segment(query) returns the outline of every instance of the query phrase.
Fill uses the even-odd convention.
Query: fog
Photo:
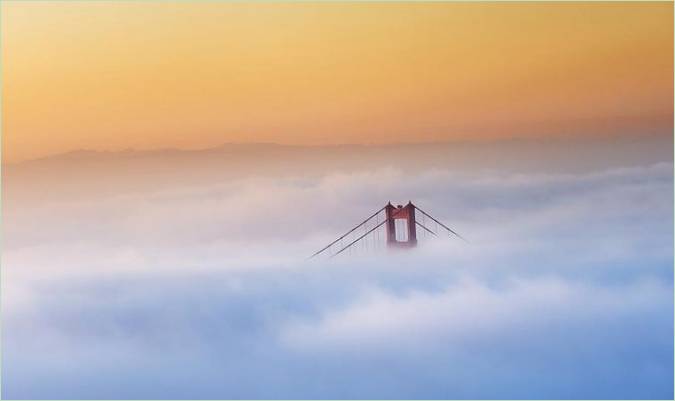
[[[395,165],[346,171],[296,172],[283,176],[247,175],[122,190],[113,186],[108,195],[68,196],[56,193],[63,187],[42,188],[46,195],[25,202],[10,201],[3,209],[2,334],[2,397],[7,398],[163,398],[271,398],[504,399],[673,398],[673,163],[658,160],[622,166],[611,165],[578,171],[545,171],[541,169],[450,169],[440,164],[413,171]],[[410,200],[468,238],[466,243],[453,238],[420,238],[420,246],[410,251],[388,252],[384,249],[308,260],[308,256],[390,201],[396,204]]]

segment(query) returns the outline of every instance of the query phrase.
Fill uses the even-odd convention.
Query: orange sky
[[[3,160],[14,161],[77,149],[205,148],[227,142],[269,142],[303,144],[372,143],[535,136],[672,132],[673,92],[673,3],[358,3],[122,2],[34,2],[2,1]]]

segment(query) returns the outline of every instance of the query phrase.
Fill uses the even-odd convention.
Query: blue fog
[[[5,234],[17,238],[3,254],[2,398],[15,399],[144,399],[236,399],[240,398],[283,399],[673,399],[673,184],[672,163],[576,174],[453,173],[436,169],[400,180],[400,172],[391,170],[282,180],[248,180],[125,195],[111,201],[96,200],[54,204],[13,219]],[[454,239],[425,241],[414,252],[366,254],[307,261],[306,256],[387,200],[405,201],[415,192],[417,205],[441,218],[470,239],[468,245]],[[251,209],[264,204],[270,195],[276,199],[257,216]],[[300,217],[281,213],[302,203]],[[352,206],[338,217],[328,212],[346,204]]]

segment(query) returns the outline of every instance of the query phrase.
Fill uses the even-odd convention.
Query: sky
[[[1,286],[3,399],[672,399],[674,386],[673,161],[673,3],[529,3],[30,2],[2,1],[2,223]],[[387,203],[402,204],[409,200],[468,239],[419,235],[419,246],[400,252],[383,247],[384,233],[333,259],[307,257]]]
[[[81,149],[108,150],[174,148],[183,149],[206,148],[229,142],[267,142],[310,145],[349,143],[385,143],[490,139],[521,137],[580,136],[656,133],[672,135],[673,87],[673,7],[671,3],[423,3],[383,3],[105,2],[30,2],[6,1],[2,2],[3,162],[13,162]]]

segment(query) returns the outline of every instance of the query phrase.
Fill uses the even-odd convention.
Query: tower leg
[[[406,205],[407,213],[408,245],[412,247],[417,246],[416,228],[415,209],[414,205],[410,202]]]
[[[393,217],[396,209],[390,202],[385,206],[385,212],[387,221],[385,225],[386,229],[386,238],[387,246],[392,246],[396,244],[396,234],[395,221]]]

